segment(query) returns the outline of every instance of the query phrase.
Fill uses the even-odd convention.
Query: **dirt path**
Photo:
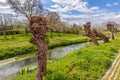
[[[112,64],[112,65],[108,71],[106,73],[101,80],[120,80],[120,52],[118,55]]]

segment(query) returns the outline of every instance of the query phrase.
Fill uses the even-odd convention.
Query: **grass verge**
[[[1,60],[17,56],[27,54],[34,53],[36,50],[37,52],[37,50],[36,46],[33,45],[29,43],[29,40],[32,35],[30,34],[17,34],[19,35],[14,35],[14,39],[13,40],[13,35],[7,35],[7,40],[4,39],[3,36],[0,36],[0,60]],[[48,47],[50,48],[48,49],[52,49],[56,47],[64,46],[72,44],[81,43],[91,40],[88,38],[80,35],[78,36],[74,34],[69,34],[61,33],[61,38],[60,36],[59,38],[57,33],[53,33],[53,38],[51,39],[50,37],[50,43]],[[50,33],[47,34],[50,35]]]
[[[120,45],[119,44],[120,38],[115,39],[117,40],[110,41],[110,42],[105,44],[103,43],[102,43],[98,46],[91,45],[86,48],[84,48],[80,50],[76,50],[70,53],[66,56],[65,57],[58,60],[52,61],[48,61],[46,76],[45,75],[44,80],[96,80],[101,79],[103,75],[104,75],[107,70],[111,65],[117,54],[119,49],[120,49]],[[33,72],[29,74],[26,73],[22,75],[18,75],[15,79],[16,80],[35,80],[35,77],[36,71]]]

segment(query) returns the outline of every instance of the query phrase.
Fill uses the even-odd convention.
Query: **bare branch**
[[[29,21],[31,17],[31,16],[38,15],[40,14],[43,9],[42,8],[41,0],[27,0],[23,1],[19,0],[7,0],[7,2],[15,12],[19,14],[23,14]]]

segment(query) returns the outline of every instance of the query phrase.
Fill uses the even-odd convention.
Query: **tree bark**
[[[59,30],[58,32],[58,36],[61,37],[60,32]]]
[[[48,42],[46,40],[48,28],[47,27],[47,22],[45,18],[43,17],[37,16],[33,16],[30,21],[30,25],[31,33],[32,33],[34,37],[30,39],[30,41],[31,43],[36,45],[38,48],[38,52],[36,57],[37,57],[38,64],[38,68],[36,76],[36,80],[42,80],[44,75],[45,75],[46,71],[47,57],[48,46]]]
[[[99,32],[95,29],[91,30],[93,31],[96,36],[96,37],[100,37],[105,43],[108,42],[109,42],[109,40],[103,33]]]
[[[113,41],[115,39],[114,35],[115,29],[115,24],[111,23],[109,23],[107,24],[107,28],[111,33],[111,35],[110,36]]]
[[[53,38],[52,32],[53,33],[52,29],[50,29],[50,38]]]
[[[42,43],[38,45],[42,47],[39,47],[39,48],[37,56],[38,64],[38,68],[36,78],[36,80],[42,80],[44,75],[45,75],[46,71],[46,69],[47,65],[46,67],[47,61],[47,53],[48,47],[47,49],[47,44],[43,43]]]
[[[4,28],[3,33],[4,39],[7,39],[6,34],[6,30]]]
[[[114,40],[115,39],[114,34],[115,33],[111,32],[111,39]]]
[[[85,35],[88,36],[90,39],[91,37],[92,42],[96,45],[99,45],[97,41],[95,33],[91,30],[91,24],[92,23],[88,22],[84,25]]]
[[[92,32],[90,32],[90,33],[86,35],[90,38],[91,38],[92,42],[96,45],[99,45],[97,39],[96,40],[96,35]]]

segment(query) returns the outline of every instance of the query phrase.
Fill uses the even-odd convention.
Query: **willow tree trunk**
[[[12,38],[14,41],[14,29],[12,32]]]
[[[90,39],[91,37],[92,42],[96,45],[99,45],[97,40],[96,37],[95,33],[91,30],[91,24],[92,23],[88,22],[84,25],[85,35],[88,36]]]
[[[93,31],[96,36],[96,37],[100,37],[105,43],[110,41],[109,40],[102,32],[99,32],[95,29],[91,30]]]
[[[48,29],[47,26],[47,22],[45,18],[43,17],[37,16],[33,16],[30,21],[30,25],[31,33],[33,34],[33,38],[30,39],[30,41],[31,43],[36,45],[38,48],[37,58],[38,64],[38,68],[36,76],[36,80],[42,80],[44,75],[45,75],[46,71],[47,57],[48,44],[47,37],[47,33]]]
[[[109,39],[105,36],[97,36],[99,37],[105,42],[103,43],[109,42]]]
[[[52,35],[53,31],[52,28],[51,30],[50,28],[50,38],[53,38],[53,33]]]
[[[58,35],[60,37],[61,37],[60,32],[59,30]]]
[[[7,39],[6,34],[6,30],[4,28],[3,33],[4,39]]]
[[[92,41],[95,45],[99,45],[97,40],[96,37],[97,36],[92,36],[94,35],[90,36],[87,37],[90,37]]]
[[[77,31],[76,35],[77,33],[77,37],[79,35],[79,31]]]
[[[111,32],[111,39],[114,40],[115,39],[114,34],[114,32]]]
[[[110,36],[113,41],[115,39],[114,35],[115,29],[115,24],[111,23],[109,23],[107,24],[107,28],[111,33],[111,35]]]
[[[48,50],[46,42],[45,44],[44,41],[41,41],[39,44],[38,54],[37,55],[38,65],[38,69],[36,77],[36,80],[42,80],[42,79],[46,72],[46,68],[47,56],[47,50]]]

